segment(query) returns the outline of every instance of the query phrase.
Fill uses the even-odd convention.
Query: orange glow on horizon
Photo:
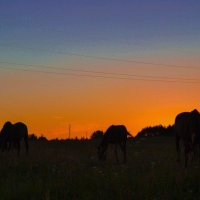
[[[12,122],[23,121],[28,125],[29,133],[33,133],[40,137],[41,133],[49,139],[58,138],[68,138],[68,125],[71,124],[71,138],[91,137],[90,136],[94,130],[106,130],[111,124],[124,124],[132,135],[136,135],[142,128],[161,124],[166,126],[174,123],[175,116],[180,112],[193,110],[194,108],[198,109],[200,96],[198,84],[173,83],[163,82],[122,80],[114,79],[86,78],[69,76],[47,75],[36,73],[26,72],[19,72],[15,73],[7,71],[0,74],[0,80],[4,81],[4,86],[0,86],[4,93],[1,97],[1,102],[0,107],[1,113],[0,124],[1,128],[6,120]],[[127,65],[122,68],[131,74],[137,73],[140,74],[152,74],[152,68],[150,67],[145,71],[143,66],[132,69],[132,66]],[[120,70],[120,66],[109,65],[108,68],[113,69]],[[184,73],[182,77],[192,76],[188,70],[188,73]],[[167,72],[165,76],[169,76],[170,70],[161,68]],[[160,73],[159,69],[156,73]]]
[[[108,121],[104,123],[98,124],[91,124],[91,125],[88,123],[84,125],[85,124],[74,124],[76,123],[71,124],[70,137],[71,138],[90,138],[91,135],[94,131],[99,130],[106,131],[106,130],[110,125],[115,124],[122,124],[126,125],[127,128],[130,133],[134,136],[143,128],[150,126],[160,125],[161,124],[165,126],[172,125],[174,122],[175,116],[179,113],[183,111],[190,111],[194,108],[183,109],[185,110],[178,108],[177,109],[167,110],[168,112],[167,114],[165,110],[155,111],[157,110],[151,110],[145,113],[141,113],[141,116],[138,116],[138,119],[132,120],[126,120],[116,121],[112,123],[111,120]],[[70,125],[66,123],[62,123],[60,124],[55,122],[55,125],[49,124],[48,123],[44,124],[35,124],[31,123],[31,119],[27,124],[29,129],[29,134],[35,133],[38,137],[39,136],[43,135],[49,139],[54,139],[56,138],[61,139],[65,139],[69,137],[69,132],[68,125]],[[3,123],[0,123],[1,127],[3,126]],[[17,121],[13,121],[14,124]],[[42,128],[37,128],[37,127],[41,127]],[[154,115],[154,117],[150,116]]]

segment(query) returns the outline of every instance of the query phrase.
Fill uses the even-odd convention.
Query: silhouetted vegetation
[[[174,136],[174,126],[165,127],[161,125],[143,128],[134,139],[127,140],[128,133],[125,126],[112,126],[108,128],[104,135],[102,131],[95,131],[91,136],[91,141],[85,138],[77,139],[56,139],[48,141],[46,137],[42,135],[38,137],[34,134],[29,135],[30,147],[31,150],[28,157],[25,153],[19,156],[11,152],[0,153],[0,170],[1,174],[0,179],[0,186],[1,199],[33,199],[117,199],[198,199],[200,182],[199,169],[197,162],[192,165],[186,170],[176,162],[176,155],[175,150],[174,137],[165,137],[168,136]],[[113,161],[113,151],[107,151],[109,144],[120,145],[123,152],[125,161],[127,156],[129,161],[126,165],[116,165]],[[189,125],[191,132],[195,137],[189,137],[189,144],[191,152],[194,146],[200,141],[196,131],[199,130],[200,125],[195,122],[194,129]],[[98,150],[99,159],[107,157],[106,163],[98,161],[97,152],[97,146],[100,138],[101,140]],[[128,147],[127,155],[126,154],[126,143]],[[2,139],[3,130],[0,138]],[[116,147],[114,149],[116,154]],[[185,125],[186,123],[180,123]],[[1,142],[6,140],[0,140]]]
[[[90,138],[91,139],[102,139],[103,137],[103,133],[104,135],[103,131],[99,130],[98,130],[94,132],[93,132]]]
[[[48,140],[44,135],[40,135],[42,136],[38,137],[38,140],[41,141],[48,141]]]
[[[37,141],[38,139],[38,137],[34,134],[30,134],[29,136],[29,140],[32,141]]]
[[[170,126],[165,127],[161,125],[156,125],[158,126],[151,126],[143,128],[137,135],[136,138],[143,137],[161,136],[174,136],[173,126],[169,125]]]
[[[146,137],[145,140],[138,138],[135,143],[127,139],[127,155],[128,161],[126,165],[117,165],[113,160],[113,151],[108,151],[106,163],[99,162],[96,153],[97,148],[95,140],[80,141],[82,140],[62,141],[30,142],[30,151],[27,158],[23,150],[19,157],[14,153],[10,152],[8,157],[5,153],[0,153],[0,170],[1,174],[0,179],[0,188],[1,200],[16,199],[24,200],[31,199],[80,199],[84,200],[93,199],[135,199],[139,200],[148,199],[199,199],[199,189],[200,181],[199,168],[194,165],[189,167],[186,172],[181,166],[177,166],[176,159],[175,145],[173,137]]]

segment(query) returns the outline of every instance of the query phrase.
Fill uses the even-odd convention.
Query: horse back
[[[13,132],[14,136],[16,139],[27,138],[28,136],[28,130],[27,126],[23,123],[21,122],[17,122],[19,123],[15,123],[13,126],[14,131]]]
[[[125,142],[127,138],[128,132],[125,126],[123,125],[114,125],[110,126],[107,130],[104,135],[104,141],[108,143],[118,143]]]

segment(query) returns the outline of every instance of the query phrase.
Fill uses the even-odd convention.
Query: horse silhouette
[[[188,163],[188,157],[191,153],[195,153],[195,150],[197,146],[200,147],[200,115],[199,113],[196,109],[190,112],[184,112],[177,115],[175,119],[174,129],[176,138],[176,148],[178,156],[177,161],[180,162],[180,153],[181,149],[180,147],[180,143],[182,143],[184,147],[185,161],[185,167],[187,167]]]
[[[124,155],[124,163],[126,163],[126,146],[127,136],[131,134],[129,133],[124,125],[113,125],[109,127],[103,136],[103,138],[98,148],[98,156],[100,160],[106,160],[106,155],[107,149],[109,144],[114,144],[115,146],[115,153],[117,162],[119,162],[117,151],[117,146],[121,146],[120,147]]]
[[[17,149],[18,155],[20,151],[20,144],[22,139],[24,139],[26,149],[26,153],[28,153],[29,148],[28,141],[28,130],[27,126],[23,123],[22,122],[18,122],[14,124],[13,124],[10,122],[6,122],[3,126],[3,127],[0,133],[0,141],[1,149],[2,151],[9,150],[10,150],[12,146]]]

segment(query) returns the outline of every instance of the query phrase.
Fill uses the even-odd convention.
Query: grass
[[[190,164],[187,170],[181,165],[177,165],[176,160],[175,142],[173,137],[153,137],[145,139],[139,139],[135,142],[129,141],[127,147],[127,154],[128,161],[126,165],[116,163],[112,146],[109,149],[107,162],[99,162],[96,155],[97,141],[49,142],[31,142],[30,147],[30,153],[27,157],[22,149],[20,157],[16,156],[16,152],[2,153],[0,155],[0,200],[6,199],[10,200],[45,199],[88,199],[141,199],[147,200],[160,199],[164,200],[173,199],[199,199],[200,179],[200,169],[198,164]],[[120,156],[122,161],[122,156],[119,151]]]

